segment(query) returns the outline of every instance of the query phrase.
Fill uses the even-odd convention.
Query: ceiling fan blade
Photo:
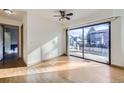
[[[70,20],[70,18],[68,17],[64,17],[68,20]]]
[[[60,13],[63,18],[65,15],[65,11],[60,10]]]
[[[74,13],[70,13],[66,14],[66,16],[72,16],[73,14]]]
[[[53,17],[61,17],[61,15],[53,15]]]

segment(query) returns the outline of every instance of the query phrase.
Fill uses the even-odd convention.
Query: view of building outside
[[[108,63],[109,59],[109,23],[106,23],[102,24],[91,26],[86,27],[78,29],[72,30],[71,29],[68,33],[69,39],[68,37],[69,45],[69,55],[72,55],[82,57],[93,60],[102,62],[107,63]]]

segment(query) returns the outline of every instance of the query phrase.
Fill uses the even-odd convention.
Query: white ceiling
[[[43,16],[47,18],[51,19],[55,21],[56,21],[60,22],[57,20],[60,18],[54,17],[52,16],[55,15],[59,15],[59,10],[61,9],[31,9],[33,10],[22,9],[24,10],[20,9],[22,10],[16,9],[12,10],[14,11],[14,14],[10,15],[7,15],[1,8],[0,10],[0,17],[3,17],[12,19],[20,21],[22,20],[25,13],[25,12],[30,11],[32,11],[37,12],[41,14],[41,16]],[[63,9],[68,13],[72,12],[74,15],[72,16],[70,21],[71,21],[81,18],[85,18],[86,16],[90,16],[91,14],[96,13],[99,11],[102,11],[98,9]]]
[[[85,17],[90,15],[94,13],[96,13],[101,10],[98,9],[61,9],[67,11],[65,12],[67,13],[73,13],[73,16],[71,16],[71,20],[69,21],[74,20],[81,18],[85,18]],[[58,21],[59,19],[59,17],[52,17],[55,15],[60,15],[59,11],[60,9],[38,9],[40,10],[36,9],[38,10],[26,10],[29,11],[40,12],[41,16],[43,16],[47,18],[54,19],[52,20]]]

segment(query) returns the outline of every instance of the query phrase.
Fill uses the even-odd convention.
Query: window
[[[110,61],[110,41],[109,43],[110,39],[110,23],[108,22],[106,23],[94,24],[94,25],[82,27],[74,29],[69,30],[68,33],[68,54],[74,56],[81,57],[83,58],[92,60],[101,62],[105,63],[109,63]]]

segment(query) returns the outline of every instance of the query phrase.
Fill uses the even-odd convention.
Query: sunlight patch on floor
[[[66,62],[60,60],[60,61],[55,60],[57,61],[52,60],[54,61],[52,61],[44,63],[40,63],[38,66],[26,67],[10,68],[6,69],[0,69],[0,78],[10,77],[14,76],[27,75],[35,74],[40,73],[45,73],[58,71],[71,70],[79,68],[85,67],[89,66],[87,67],[93,67],[98,65],[96,64],[94,64],[94,65],[90,63],[86,62],[74,62],[76,61]]]

